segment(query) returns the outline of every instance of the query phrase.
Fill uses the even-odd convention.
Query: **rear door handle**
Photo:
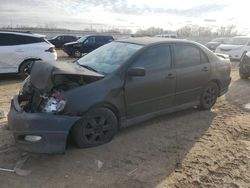
[[[209,70],[208,67],[204,67],[203,66],[202,71],[207,72]]]
[[[167,75],[166,78],[167,79],[174,79],[176,77],[171,73]]]

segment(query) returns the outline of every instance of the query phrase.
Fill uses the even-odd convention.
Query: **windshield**
[[[248,42],[250,38],[233,38],[229,39],[226,43],[226,44],[239,45],[246,45]]]
[[[115,71],[116,70],[124,63],[134,54],[140,49],[144,46],[134,44],[117,42],[113,42],[108,44],[107,44],[88,54],[82,58],[77,61],[78,64],[82,66],[96,71],[97,72],[104,74],[109,74]]]
[[[83,36],[85,37],[82,37],[76,41],[81,43],[84,42],[86,40],[87,36]]]

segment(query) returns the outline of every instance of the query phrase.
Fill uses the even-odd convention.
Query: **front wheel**
[[[72,54],[73,54],[74,57],[79,58],[83,55],[82,54],[80,50],[76,49],[75,49]]]
[[[77,146],[81,148],[92,147],[107,143],[108,142],[112,140],[118,129],[118,121],[114,113],[110,110],[106,108],[95,108],[86,113],[75,125],[73,128],[72,133],[73,138]]]
[[[204,89],[200,97],[200,103],[199,108],[203,110],[207,110],[211,108],[212,108],[212,106],[216,103],[219,93],[219,89],[217,84],[213,82],[210,82]]]
[[[23,63],[20,67],[19,71],[19,75],[20,75],[22,79],[24,79],[30,75],[31,68],[33,63],[35,62],[31,60],[29,61],[27,61]]]

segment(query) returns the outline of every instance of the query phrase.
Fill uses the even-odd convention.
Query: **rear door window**
[[[147,70],[145,71],[150,71],[164,69],[164,70],[172,68],[171,67],[171,55],[170,46],[168,45],[159,45],[150,48],[144,51],[142,55],[140,55],[133,66],[136,67],[143,67]]]
[[[90,37],[86,40],[88,40],[88,44],[94,44],[96,41],[96,37],[92,36],[94,37]]]
[[[181,44],[176,44],[174,45],[175,57],[175,67],[178,68],[193,66],[195,66],[201,64],[201,60],[200,49],[192,45],[188,44],[184,44],[180,43]]]
[[[41,38],[34,37],[30,36],[19,35],[13,34],[2,33],[1,35],[0,33],[0,46],[5,46],[20,45],[36,43],[44,42],[45,41]]]

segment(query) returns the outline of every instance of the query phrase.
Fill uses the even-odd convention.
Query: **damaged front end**
[[[29,76],[24,82],[23,86],[22,86],[18,96],[18,102],[20,106],[25,112],[32,113],[36,113],[40,112],[49,113],[60,114],[58,113],[62,112],[66,104],[66,101],[63,96],[63,90],[60,90],[55,88],[48,92],[43,92],[35,88],[32,84]]]
[[[72,101],[68,101],[65,97],[66,92],[75,88],[80,87],[98,80],[102,79],[103,75],[69,64],[61,63],[60,62],[52,64],[43,62],[36,62],[32,68],[31,75],[24,82],[18,95],[13,98],[8,118],[8,124],[13,133],[17,145],[20,149],[31,152],[46,153],[63,153],[65,150],[67,137],[70,130],[74,123],[80,119],[80,117],[71,115],[70,113],[65,112],[65,107]]]
[[[18,101],[21,107],[25,112],[34,113],[42,112],[46,113],[63,114],[63,111],[67,103],[67,99],[65,99],[64,94],[67,91],[99,80],[103,78],[104,76],[98,73],[84,69],[80,67],[72,66],[72,64],[67,64],[60,62],[60,64],[53,65],[48,63],[41,62],[37,62],[32,66],[31,76],[26,79],[23,84],[19,93],[18,97]]]

